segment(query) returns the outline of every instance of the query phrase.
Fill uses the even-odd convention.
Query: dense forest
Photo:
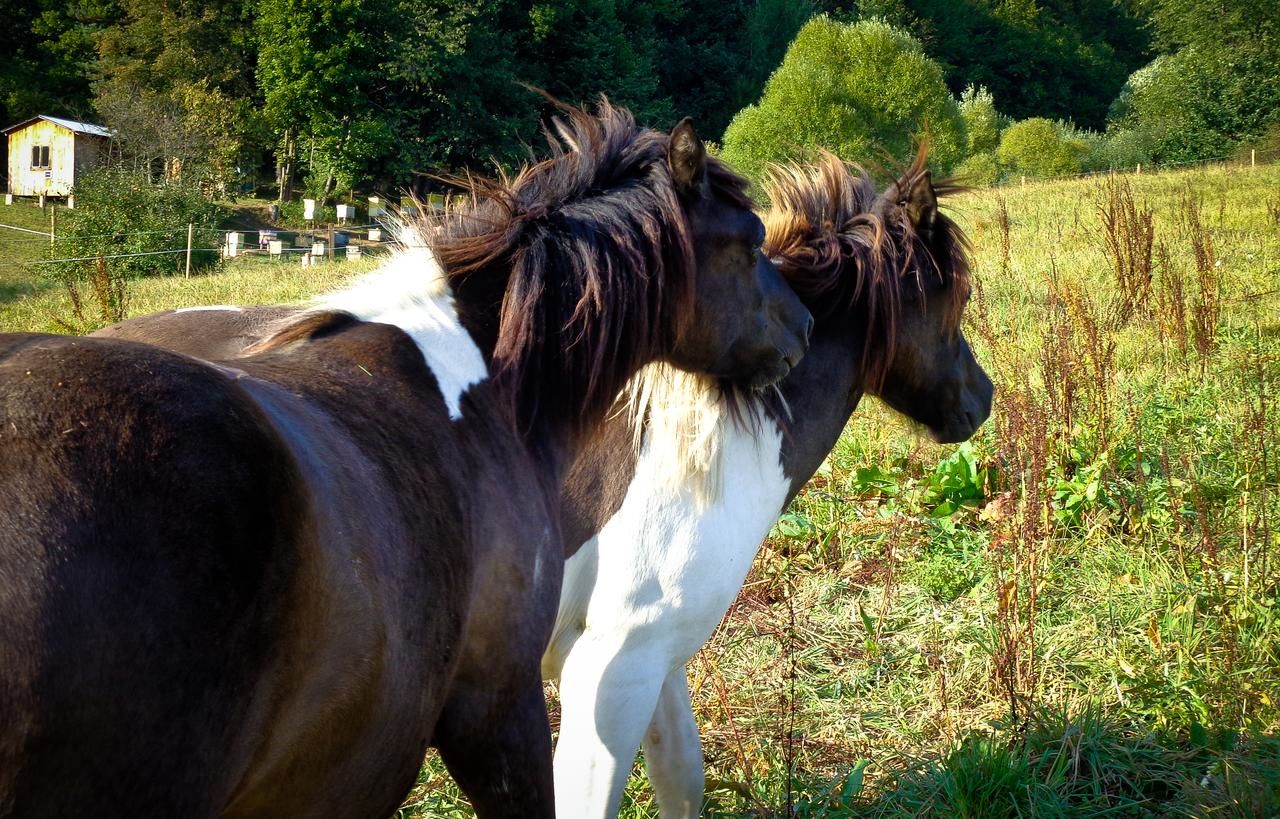
[[[946,85],[947,105],[961,130],[990,115],[998,135],[1020,119],[1049,121],[1066,145],[1086,145],[1108,133],[1143,134],[1123,144],[1150,161],[1207,157],[1261,136],[1280,115],[1280,11],[1245,0],[870,0],[845,4],[808,0],[656,0],[441,0],[28,0],[10,7],[0,38],[0,121],[7,125],[39,113],[101,121],[114,130],[120,157],[139,166],[210,178],[236,189],[257,183],[326,196],[356,187],[390,189],[413,184],[418,173],[515,163],[524,157],[547,103],[522,85],[535,86],[569,102],[587,102],[602,93],[633,108],[641,121],[662,127],[690,114],[703,136],[719,142],[738,112],[768,110],[767,86],[802,27],[818,15],[831,27],[875,20]],[[1015,169],[1017,162],[957,131],[954,163]],[[887,120],[894,128],[929,126],[910,117]],[[825,75],[842,73],[839,60],[824,66]],[[877,95],[855,92],[858,106]],[[1097,148],[1098,162],[1119,160]]]

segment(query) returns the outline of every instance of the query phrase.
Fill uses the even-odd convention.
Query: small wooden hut
[[[4,129],[8,146],[8,192],[17,196],[67,196],[76,183],[78,175],[101,164],[106,159],[111,133],[102,126],[44,115],[40,115]]]

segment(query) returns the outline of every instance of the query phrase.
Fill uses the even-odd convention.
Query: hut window
[[[32,161],[31,166],[33,169],[50,168],[49,146],[32,146]]]

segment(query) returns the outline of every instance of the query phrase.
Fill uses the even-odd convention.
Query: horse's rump
[[[0,578],[0,815],[71,815],[90,803],[104,815],[218,815],[233,798],[246,809],[284,805],[282,794],[336,807],[322,795],[350,775],[348,799],[362,800],[369,775],[413,779],[360,752],[381,741],[420,754],[447,683],[464,608],[468,555],[436,555],[438,572],[421,568],[429,548],[460,516],[447,491],[427,492],[437,474],[423,431],[405,431],[421,461],[408,472],[408,455],[382,455],[396,441],[361,413],[421,419],[443,403],[429,388],[395,385],[394,367],[407,365],[397,329],[372,326],[315,356],[284,353],[243,359],[246,371],[233,371],[139,344],[114,340],[28,336],[0,338]],[[362,365],[357,352],[375,342],[378,360]],[[424,663],[445,672],[425,680]],[[398,472],[399,483],[392,492],[387,475]]]
[[[242,689],[261,673],[279,636],[278,602],[289,594],[288,570],[298,559],[290,527],[303,512],[290,458],[259,412],[230,380],[210,368],[136,345],[51,337],[10,338],[0,366],[0,574],[4,579],[0,640],[0,768],[22,779],[0,783],[0,806],[9,798],[17,815],[73,814],[86,804],[131,806],[142,812],[180,808],[204,815],[226,797],[228,766],[251,702]],[[91,777],[80,768],[87,759],[97,767]],[[146,784],[128,774],[147,769]],[[13,725],[10,716],[26,717],[26,725]]]

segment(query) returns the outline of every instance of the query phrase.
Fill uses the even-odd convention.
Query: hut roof
[[[103,126],[84,122],[44,115],[38,115],[5,128],[1,133],[9,134],[39,120],[50,122],[77,133],[109,138],[113,135],[110,130]]]

